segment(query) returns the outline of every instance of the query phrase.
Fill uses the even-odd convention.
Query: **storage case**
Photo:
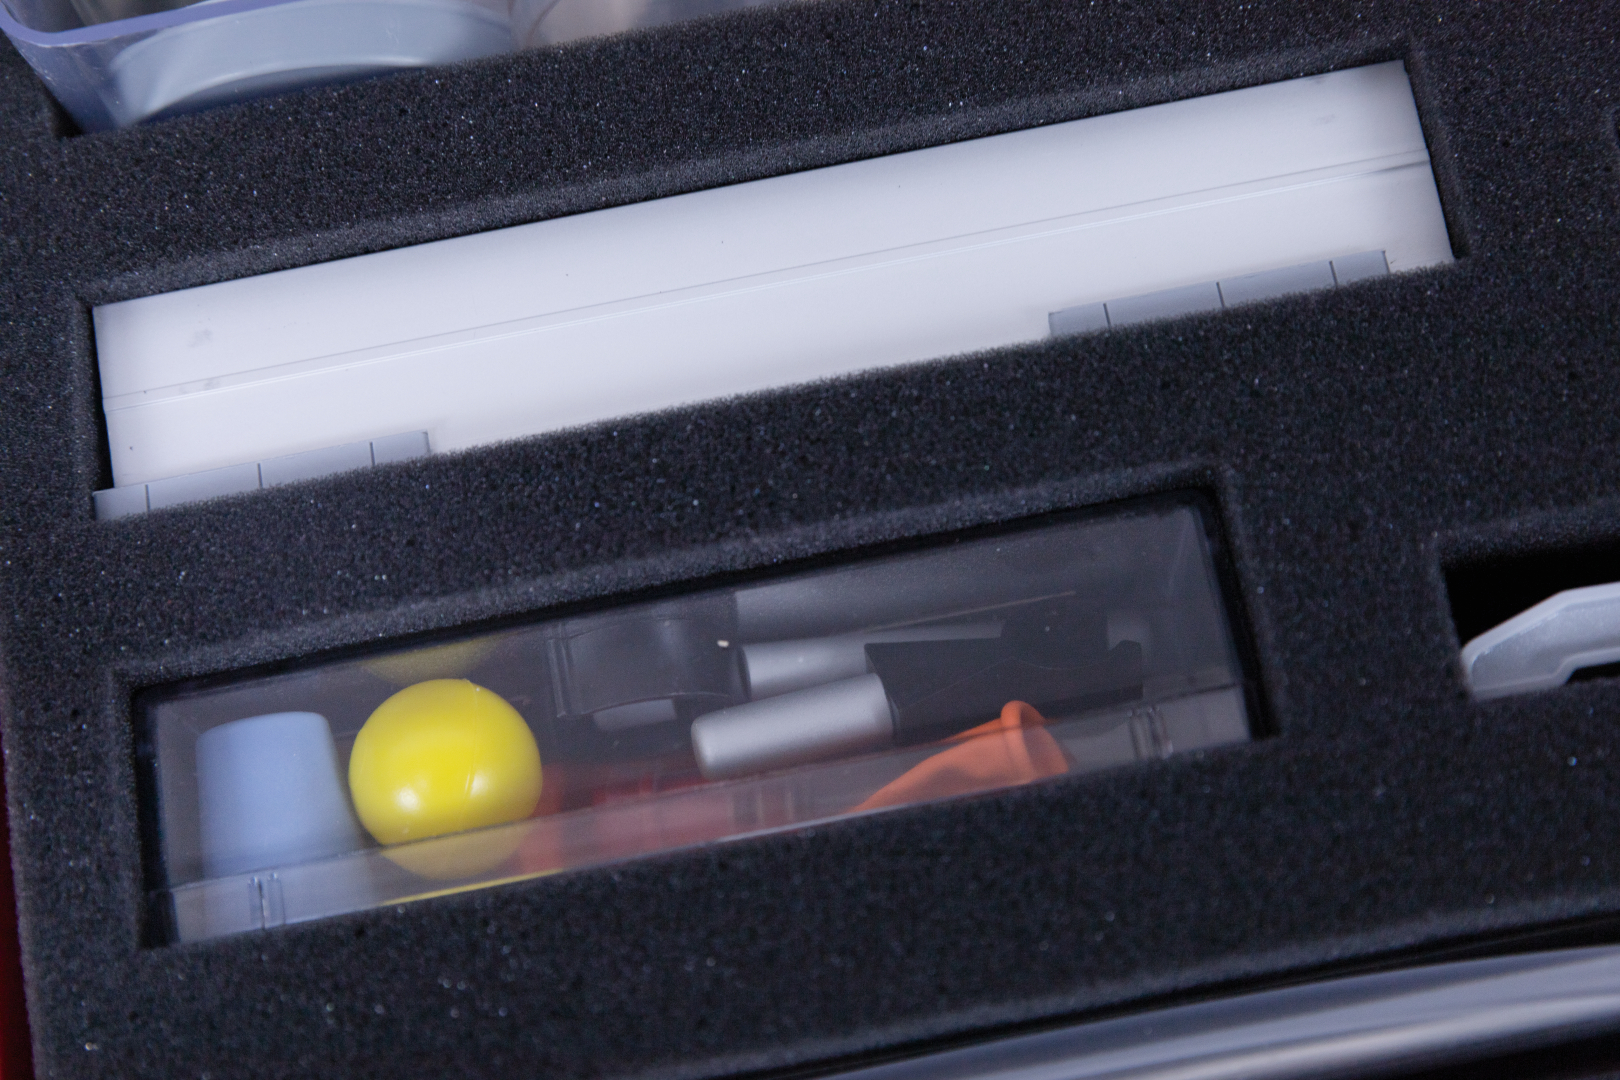
[[[34,1060],[41,1076],[701,1076],[809,1074],[987,1037],[1559,928],[1600,937],[1620,908],[1620,685],[1604,674],[1544,691],[1476,701],[1463,676],[1461,644],[1558,591],[1620,580],[1620,466],[1613,452],[1619,198],[1613,105],[1614,4],[1045,2],[813,0],[260,99],[116,131],[82,133],[14,50],[0,64],[0,363],[0,568],[7,796]],[[1456,262],[1233,307],[841,377],[101,521],[92,494],[113,487],[91,310],[126,300],[897,153],[1394,60],[1408,72]],[[244,680],[292,678],[460,640],[563,625],[1132,515],[1171,506],[1199,521],[1247,727],[1189,749],[852,815],[784,820],[761,835],[698,836],[556,872],[402,895],[295,924],[263,865],[169,880],[157,706]],[[187,936],[161,894],[238,872],[248,930]],[[827,633],[884,628],[851,607]]]

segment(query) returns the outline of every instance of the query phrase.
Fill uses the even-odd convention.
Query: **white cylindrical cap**
[[[288,866],[359,849],[365,846],[346,794],[346,788],[329,725],[322,715],[310,712],[285,712],[245,718],[212,728],[198,737],[196,748],[199,814],[204,872],[210,878],[279,866]]]
[[[888,747],[894,740],[893,716],[883,684],[877,675],[864,675],[708,713],[693,722],[692,742],[701,771],[708,779],[726,779]]]
[[[868,672],[865,650],[866,640],[858,635],[851,635],[745,645],[741,650],[750,699],[757,700],[781,695],[814,686],[861,676]]]
[[[816,638],[758,643],[742,646],[743,668],[750,698],[757,700],[866,674],[869,670],[865,650],[867,644],[898,642],[995,638],[1001,634],[1002,623],[997,621],[935,625]]]

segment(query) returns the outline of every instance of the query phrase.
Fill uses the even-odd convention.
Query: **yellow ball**
[[[520,715],[498,695],[463,679],[436,679],[411,685],[388,698],[374,711],[356,737],[349,764],[350,791],[361,822],[380,843],[388,845],[521,820],[531,815],[538,804],[542,783],[541,762],[535,739]]]

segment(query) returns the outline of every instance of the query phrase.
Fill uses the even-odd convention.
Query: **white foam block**
[[[426,431],[435,450],[451,450],[688,403],[1044,338],[1054,311],[1369,251],[1385,251],[1392,273],[1451,261],[1452,254],[1410,86],[1401,63],[1394,62],[911,152],[102,306],[93,313],[115,483],[125,485],[356,442],[400,431]]]

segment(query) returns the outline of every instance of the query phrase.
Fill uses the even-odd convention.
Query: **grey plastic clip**
[[[426,431],[399,434],[275,458],[161,479],[147,483],[121,486],[94,492],[95,517],[100,520],[108,520],[168,507],[427,456],[431,452]]]
[[[1139,760],[1154,760],[1169,757],[1174,751],[1174,746],[1165,725],[1164,719],[1159,710],[1151,705],[1131,710],[1129,727],[1134,749]]]
[[[1385,253],[1381,250],[1365,252],[1333,259],[1332,268],[1336,284],[1343,285],[1365,279],[1386,276],[1390,273]]]
[[[1384,250],[1366,252],[1166,290],[1062,309],[1048,314],[1050,334],[1057,335],[1092,332],[1125,325],[1225,309],[1303,292],[1319,291],[1390,273]]]
[[[1620,661],[1620,582],[1559,592],[1472,640],[1461,650],[1465,677],[1475,697],[1485,699],[1563,686],[1576,671]]]
[[[1334,288],[1335,280],[1331,262],[1324,260],[1319,262],[1309,263],[1222,280],[1218,282],[1224,306],[1230,307],[1246,303],[1257,302],[1297,293]],[[1382,253],[1376,253],[1381,260]]]
[[[1115,326],[1221,310],[1222,301],[1217,282],[1212,282],[1180,287],[1106,302],[1109,325]]]
[[[254,875],[249,878],[250,923],[262,930],[286,924],[285,905],[281,878],[274,872],[264,875]]]

